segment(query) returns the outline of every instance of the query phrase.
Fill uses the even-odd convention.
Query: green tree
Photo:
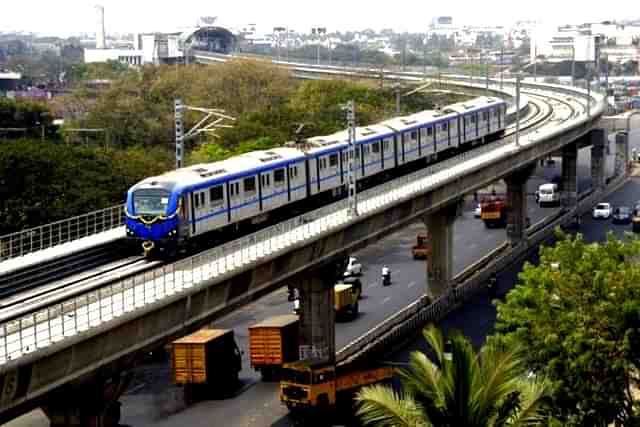
[[[358,415],[365,424],[383,427],[424,427],[431,426],[440,427],[531,426],[544,424],[544,411],[547,386],[546,381],[529,381],[524,376],[525,372],[521,357],[517,350],[507,350],[498,344],[485,344],[477,355],[469,342],[463,335],[455,333],[450,337],[451,347],[451,357],[445,356],[445,344],[442,334],[433,325],[422,331],[437,360],[435,364],[422,352],[412,352],[409,370],[400,371],[402,391],[396,391],[387,386],[378,386],[367,387],[360,391],[356,399],[359,403]]]
[[[531,370],[546,376],[553,384],[553,414],[564,426],[606,426],[617,420],[626,426],[638,425],[638,417],[631,390],[637,384],[640,351],[640,267],[638,260],[640,241],[629,238],[623,241],[616,240],[611,233],[604,243],[586,244],[579,234],[574,238],[558,232],[558,241],[554,247],[543,247],[540,252],[540,262],[538,266],[527,264],[519,277],[518,286],[507,295],[506,302],[498,304],[497,336],[491,339],[523,347],[526,363]]]

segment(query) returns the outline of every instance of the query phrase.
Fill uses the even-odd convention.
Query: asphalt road
[[[279,402],[276,383],[264,383],[260,381],[259,374],[251,370],[248,358],[248,326],[270,316],[289,312],[291,307],[286,298],[286,291],[282,289],[215,322],[215,327],[230,328],[234,329],[237,342],[244,352],[241,378],[244,386],[236,398],[200,402],[186,409],[181,406],[180,390],[171,386],[166,362],[150,365],[139,371],[132,391],[122,398],[123,423],[133,426],[155,425],[162,426],[188,425],[193,426],[210,426],[212,419],[224,419],[225,426],[236,427],[289,426],[296,424],[288,417],[288,411]],[[349,322],[341,322],[336,325],[336,347],[340,348],[393,313],[397,312],[425,292],[426,262],[412,260],[410,249],[415,242],[415,235],[425,227],[417,223],[355,254],[365,267],[362,278],[364,296],[360,304],[360,314],[356,320]],[[482,221],[473,217],[471,199],[468,208],[454,223],[455,271],[459,272],[502,243],[506,237],[504,229],[486,229]],[[533,194],[541,183],[548,182],[560,173],[560,161],[551,166],[539,167],[528,183],[528,193]],[[580,188],[585,189],[590,186],[589,150],[582,150],[579,159]],[[532,224],[555,212],[557,208],[539,208],[530,195],[529,214]],[[384,263],[392,270],[393,285],[383,288],[379,282],[380,269]],[[480,324],[493,321],[481,316],[473,322]]]
[[[229,427],[294,426],[295,422],[289,418],[287,410],[279,403],[276,383],[262,383],[259,374],[251,370],[248,358],[248,326],[270,316],[290,312],[291,306],[286,297],[286,293],[283,288],[219,320],[212,327],[233,328],[240,348],[244,351],[241,378],[243,385],[234,398],[200,402],[188,408],[183,407],[180,390],[172,385],[167,361],[163,360],[146,364],[137,369],[134,382],[122,400],[122,423],[131,426],[200,426],[223,425]],[[341,347],[413,301],[424,292],[426,271],[425,262],[412,260],[410,249],[414,243],[417,232],[424,229],[422,223],[413,225],[355,254],[365,267],[362,278],[364,296],[360,304],[360,315],[353,322],[341,322],[336,325],[336,347]],[[473,205],[469,199],[468,208],[454,223],[455,272],[459,272],[501,244],[507,238],[504,229],[486,229],[481,220],[473,218],[472,209]],[[449,315],[442,323],[443,329],[457,328],[470,336],[479,345],[494,326],[495,312],[485,295],[480,295],[459,310]],[[548,182],[560,173],[560,161],[553,165],[538,168],[528,183],[528,192],[532,195],[541,183]],[[589,148],[579,152],[579,187],[582,192],[590,186]],[[640,184],[633,182],[612,196],[614,203],[640,200]],[[47,426],[48,422],[41,411],[35,411],[9,423],[10,426]],[[582,224],[588,238],[598,239],[609,226],[609,222],[594,222],[586,218]],[[532,224],[555,212],[557,208],[539,208],[530,196],[529,214]],[[504,292],[513,285],[519,266],[514,266],[498,277],[500,291]],[[383,263],[391,267],[393,284],[387,288],[379,285],[379,275]],[[396,361],[405,361],[409,350],[420,347],[422,341],[417,341],[395,357]]]

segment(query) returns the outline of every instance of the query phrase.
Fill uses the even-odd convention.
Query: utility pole
[[[355,107],[355,102],[352,100],[347,103],[346,114],[348,129],[348,193],[348,214],[350,217],[354,217],[358,215],[357,206],[357,172],[355,163],[356,157],[355,142],[356,130]]]
[[[400,115],[400,101],[401,93],[400,89],[401,89],[399,82],[394,85],[394,89],[396,100],[396,114],[399,115]]]
[[[520,110],[519,106],[520,102],[520,80],[521,76],[519,72],[516,76],[516,126],[515,143],[518,148],[519,146],[520,123]]]
[[[176,169],[183,167],[184,147],[184,141],[204,133],[210,133],[217,138],[216,130],[220,128],[230,128],[233,126],[221,124],[224,120],[235,121],[235,118],[224,114],[224,110],[189,106],[183,104],[181,99],[174,100],[175,116],[175,130],[176,152]],[[184,131],[183,114],[186,110],[199,112],[205,114],[204,118],[195,124],[192,129],[185,133]],[[207,124],[210,119],[214,120]]]
[[[180,169],[183,164],[183,148],[184,144],[183,121],[183,109],[184,107],[181,99],[177,99],[174,101],[175,117],[175,147],[176,165],[176,169]]]
[[[426,77],[427,71],[427,47],[426,40],[427,38],[426,33],[423,39],[423,73]]]
[[[500,88],[501,90],[503,89],[503,85],[504,67],[504,44],[501,48],[500,71]]]
[[[406,68],[406,42],[407,42],[406,38],[406,34],[404,34],[402,40],[402,71],[404,72]]]
[[[575,86],[575,46],[576,45],[572,44],[572,53],[571,72],[571,85],[574,86]]]
[[[485,88],[487,96],[489,96],[489,65],[487,60],[485,60]]]
[[[534,69],[534,82],[537,82],[537,46],[535,46],[534,49],[534,65],[533,63]]]
[[[588,68],[586,77],[587,91],[587,115],[590,119],[591,115],[590,113],[591,97],[591,70],[589,69]]]

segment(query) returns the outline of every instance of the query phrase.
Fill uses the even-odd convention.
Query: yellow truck
[[[338,403],[339,395],[344,392],[351,392],[362,386],[368,385],[391,378],[393,374],[393,367],[377,367],[366,369],[352,369],[340,367],[320,361],[305,360],[291,363],[284,365],[280,385],[280,400],[290,411],[299,412],[311,409],[329,409]]]
[[[334,286],[334,307],[337,318],[348,314],[353,318],[357,317],[359,309],[358,301],[361,291],[357,288],[350,284],[339,283]]]
[[[285,363],[297,361],[299,357],[299,319],[298,315],[289,314],[270,317],[249,327],[249,346],[251,367],[256,370],[261,372],[263,380],[270,381],[279,377],[279,373],[282,367]]]
[[[234,338],[233,330],[215,329],[203,329],[177,340],[172,343],[172,367],[174,384],[185,386],[185,397],[188,401],[194,395],[202,396],[225,395],[234,390],[238,383],[238,374],[241,369],[241,355]]]

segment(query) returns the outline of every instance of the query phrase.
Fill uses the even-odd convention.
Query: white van
[[[540,206],[549,205],[556,205],[560,203],[560,193],[558,185],[553,183],[548,183],[540,185],[537,193],[538,195],[538,202]]]

